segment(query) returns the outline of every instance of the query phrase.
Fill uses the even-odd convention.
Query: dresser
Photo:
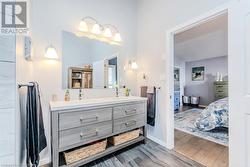
[[[117,98],[108,98],[68,102],[54,102],[50,104],[51,113],[52,157],[52,162],[54,167],[61,166],[80,166],[112,153],[126,147],[139,142],[145,142],[146,130],[146,115],[147,99],[139,97],[119,97]],[[137,138],[116,146],[108,146],[105,151],[81,160],[69,165],[63,162],[63,152],[100,140],[109,138],[116,135],[133,130],[138,128],[141,129],[141,135]]]
[[[228,97],[228,82],[226,81],[219,81],[217,82],[218,81],[214,82],[214,92],[215,100],[218,100],[223,98]]]

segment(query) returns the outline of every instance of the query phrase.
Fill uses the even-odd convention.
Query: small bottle
[[[126,96],[130,96],[130,89],[126,88],[125,90],[125,94]]]
[[[66,101],[70,101],[70,94],[69,90],[66,90],[64,100]]]

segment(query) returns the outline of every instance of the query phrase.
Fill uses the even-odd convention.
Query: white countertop
[[[122,97],[111,97],[105,98],[87,99],[80,100],[66,101],[62,101],[50,102],[50,107],[51,111],[66,110],[70,109],[74,109],[88,107],[92,107],[106,105],[117,104],[130,102],[145,101],[148,99],[146,98],[134,96],[125,97],[121,96]]]

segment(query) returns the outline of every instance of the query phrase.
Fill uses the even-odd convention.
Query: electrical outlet
[[[160,77],[160,81],[165,81],[166,79],[165,74],[161,74]]]

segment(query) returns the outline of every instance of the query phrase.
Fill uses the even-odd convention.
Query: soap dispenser
[[[70,101],[70,93],[68,89],[67,89],[65,93],[64,101],[65,100],[66,101]]]
[[[125,90],[125,96],[130,96],[130,90],[131,89],[127,88]]]

